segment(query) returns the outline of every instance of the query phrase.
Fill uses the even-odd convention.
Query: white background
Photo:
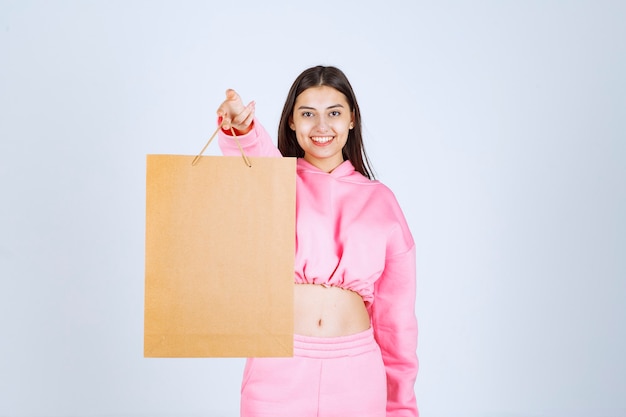
[[[418,301],[420,374],[415,388],[422,417],[626,416],[626,3],[619,1],[323,1],[305,2],[283,1],[0,1],[0,417],[51,416],[237,416],[242,359],[143,359],[143,309],[145,190],[145,156],[149,153],[197,153],[215,127],[215,111],[228,87],[236,88],[246,101],[256,100],[258,117],[273,134],[290,84],[303,69],[316,64],[336,65],[346,72],[356,91],[364,115],[366,143],[378,177],[394,190],[405,212],[418,245]],[[219,153],[215,143],[208,153]]]

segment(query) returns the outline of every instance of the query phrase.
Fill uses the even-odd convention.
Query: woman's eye
[[[306,111],[302,113],[302,116],[305,117],[312,117],[313,115],[313,113],[309,111]]]
[[[341,116],[340,115],[341,113],[339,111],[335,110],[330,112],[330,116],[335,117]]]

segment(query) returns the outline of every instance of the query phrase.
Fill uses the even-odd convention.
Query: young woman
[[[388,188],[374,179],[363,147],[360,112],[352,87],[343,72],[334,67],[317,66],[306,70],[296,79],[289,92],[279,124],[278,149],[254,115],[255,102],[245,105],[235,90],[227,90],[226,99],[217,110],[219,122],[223,124],[218,140],[224,155],[239,155],[239,148],[230,135],[232,125],[246,154],[252,156],[297,156],[296,205],[296,246],[294,280],[294,358],[249,358],[246,364],[241,394],[241,416],[246,417],[413,417],[418,415],[414,391],[418,363],[416,354],[417,328],[415,313],[415,248],[413,239],[397,200]]]

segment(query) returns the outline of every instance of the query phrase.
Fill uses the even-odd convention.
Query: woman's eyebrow
[[[316,108],[302,105],[298,107],[298,110],[316,110]],[[345,107],[341,104],[335,104],[326,108],[327,110],[329,109],[338,108],[342,108]]]

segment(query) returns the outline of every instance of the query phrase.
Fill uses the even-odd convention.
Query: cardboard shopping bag
[[[241,157],[203,156],[196,165],[192,156],[172,155],[147,155],[145,275],[144,357],[234,357],[293,356],[293,281],[295,241],[295,158],[248,158],[244,164]]]

